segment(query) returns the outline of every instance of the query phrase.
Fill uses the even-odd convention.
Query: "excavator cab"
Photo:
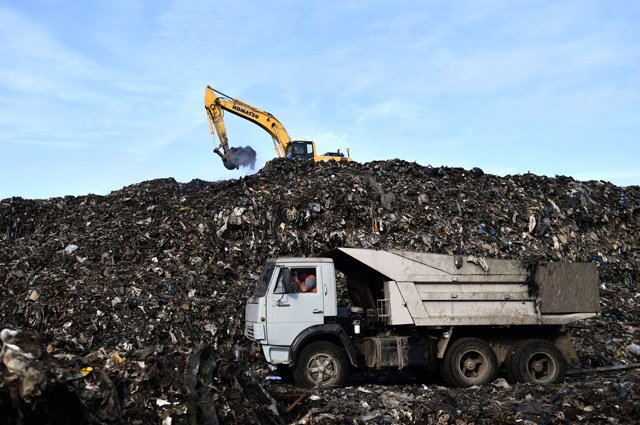
[[[310,141],[291,141],[286,147],[286,158],[301,159],[305,160],[308,159],[313,159],[315,156],[315,147],[314,142]]]

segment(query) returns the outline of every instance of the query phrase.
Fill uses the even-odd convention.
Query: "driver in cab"
[[[306,271],[293,271],[293,280],[299,292],[306,292],[317,293],[317,286],[316,288],[317,281],[316,277],[312,272]]]

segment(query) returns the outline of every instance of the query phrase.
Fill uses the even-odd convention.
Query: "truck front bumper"
[[[289,347],[266,345],[266,339],[265,326],[264,322],[245,322],[244,336],[252,341],[260,343],[266,362],[273,364],[289,364]]]

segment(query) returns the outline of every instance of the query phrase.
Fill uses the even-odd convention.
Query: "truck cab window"
[[[250,299],[255,299],[266,296],[267,289],[275,268],[275,263],[266,263],[258,281],[258,283]]]
[[[305,293],[317,293],[317,273],[315,268],[292,268],[291,272],[292,280],[298,292]]]
[[[294,293],[317,293],[317,275],[316,268],[291,268],[291,285],[292,283]],[[276,284],[274,290],[274,294],[282,294],[287,293],[284,282],[284,268],[280,268]]]
[[[284,277],[284,268],[280,268],[278,276],[274,290],[274,294],[284,294],[288,292],[285,290]]]

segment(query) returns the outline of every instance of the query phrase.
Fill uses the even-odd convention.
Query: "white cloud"
[[[356,118],[356,124],[361,126],[364,125],[377,125],[382,126],[387,125],[391,125],[398,120],[404,122],[416,120],[423,117],[424,108],[420,105],[414,103],[406,102],[399,100],[387,100],[356,107],[353,114]]]
[[[68,48],[42,27],[13,10],[7,7],[0,6],[0,38],[4,41],[0,45],[0,54],[3,58],[1,85],[9,89],[30,93],[37,92],[44,93],[48,96],[58,96],[64,100],[75,99],[79,94],[74,79],[105,77],[105,73],[102,68],[92,61]],[[72,86],[75,90],[69,90]]]

